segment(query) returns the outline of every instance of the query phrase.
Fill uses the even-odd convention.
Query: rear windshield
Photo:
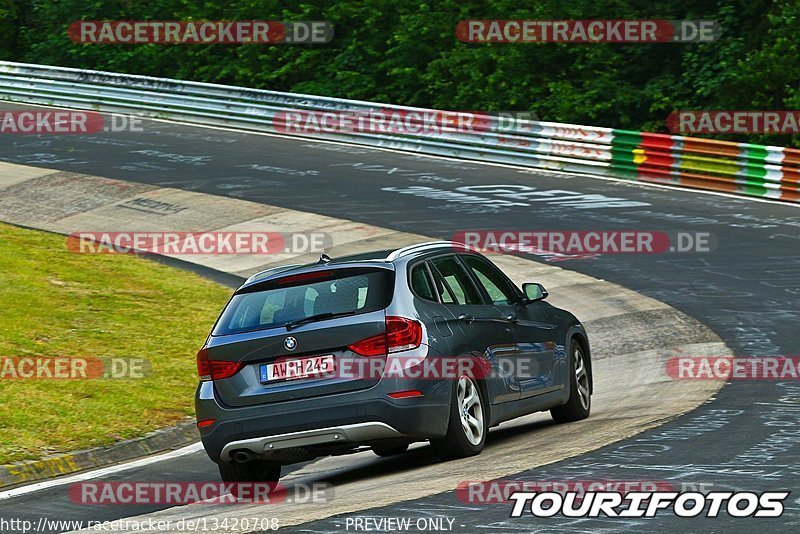
[[[284,325],[289,322],[324,313],[367,313],[386,308],[390,303],[394,285],[394,271],[378,268],[353,268],[322,271],[312,274],[291,275],[253,286],[234,296],[222,314],[212,332],[216,336],[265,329]],[[321,276],[325,278],[309,278],[309,276]]]

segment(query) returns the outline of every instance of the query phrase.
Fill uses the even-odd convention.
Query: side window
[[[449,257],[435,259],[431,261],[435,268],[441,276],[440,282],[444,285],[445,293],[449,292],[450,300],[447,300],[443,294],[443,302],[449,302],[464,305],[473,305],[484,304],[468,275],[454,256]]]
[[[432,266],[432,271],[437,294],[438,293],[441,303],[452,304],[456,303],[455,297],[451,290],[447,287],[445,280],[436,268]]]
[[[432,301],[437,301],[436,295],[433,289],[432,283],[428,275],[427,269],[424,263],[420,263],[414,267],[411,272],[411,288],[414,293],[421,298]]]
[[[461,256],[461,257],[474,274],[476,278],[489,296],[493,304],[500,305],[510,304],[518,300],[518,294],[505,277],[496,267],[476,256],[466,255]]]

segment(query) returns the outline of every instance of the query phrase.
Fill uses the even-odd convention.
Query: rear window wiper
[[[347,316],[355,315],[357,311],[347,311],[345,312],[326,312],[290,321],[284,324],[287,330],[290,331],[295,328],[302,325],[318,321]]]

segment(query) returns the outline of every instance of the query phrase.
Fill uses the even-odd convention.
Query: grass
[[[197,383],[195,356],[231,291],[197,275],[128,254],[78,254],[67,251],[66,237],[0,224],[0,358],[42,356],[144,358],[151,371],[143,378],[76,380],[32,379],[0,379],[0,464],[98,446],[106,446],[172,424],[193,413],[193,393]]]

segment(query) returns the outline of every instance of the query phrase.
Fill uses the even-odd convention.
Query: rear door
[[[522,295],[504,273],[493,264],[481,256],[464,254],[459,256],[465,264],[485,297],[498,309],[509,325],[516,348],[516,357],[514,374],[519,383],[522,399],[555,390],[561,387],[561,380],[557,373],[555,354],[555,341],[556,325],[546,321],[547,317],[538,310],[537,302],[522,306]]]
[[[356,372],[352,361],[367,358],[348,349],[355,343],[385,333],[385,310],[392,298],[395,274],[391,266],[344,267],[288,275],[261,282],[236,294],[222,314],[206,347],[208,359],[241,362],[242,367],[234,376],[213,381],[220,401],[229,406],[245,406],[310,397],[367,388],[378,382],[379,376]]]
[[[498,308],[485,300],[472,279],[454,253],[446,256],[434,258],[429,261],[439,299],[448,310],[455,334],[451,346],[453,357],[476,356],[488,361],[491,367],[491,373],[485,378],[491,403],[496,403],[517,400],[520,394],[519,388],[505,370],[508,366],[503,363],[514,359],[516,351],[509,325]],[[481,376],[488,374],[482,370]]]

